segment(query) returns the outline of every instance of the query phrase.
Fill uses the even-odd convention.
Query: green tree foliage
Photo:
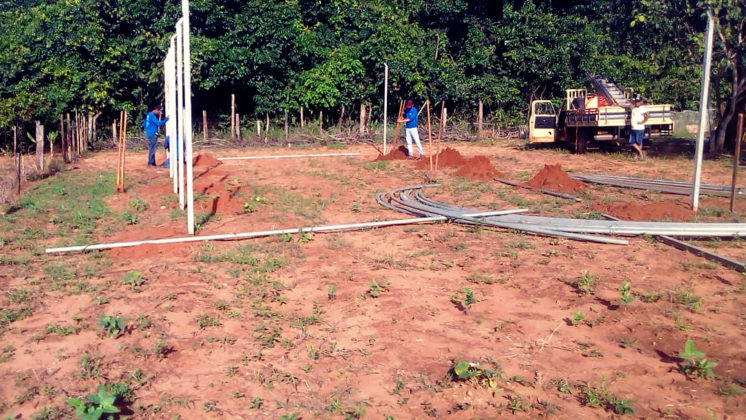
[[[585,79],[588,74],[603,74],[659,103],[671,103],[680,110],[697,108],[706,7],[712,10],[718,21],[718,44],[713,81],[721,118],[727,124],[728,112],[744,95],[743,13],[745,0],[581,0],[576,2],[443,0],[191,0],[193,90],[195,109],[210,109],[213,115],[228,110],[230,94],[236,93],[242,115],[276,115],[302,106],[332,116],[361,102],[381,106],[383,62],[389,65],[392,110],[400,99],[444,101],[455,114],[470,118],[481,99],[489,115],[504,122],[522,122],[530,101],[537,98],[561,100],[565,88],[587,86]],[[140,114],[163,98],[162,63],[181,10],[181,1],[129,0],[0,0],[0,121],[0,127],[36,119],[52,124],[63,111],[103,112],[111,118],[123,107]]]

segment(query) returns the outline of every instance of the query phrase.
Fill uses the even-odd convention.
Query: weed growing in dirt
[[[142,276],[139,271],[132,271],[123,277],[121,281],[125,284],[129,286],[130,290],[136,292],[140,292],[142,291],[141,287],[146,281]]]
[[[14,357],[15,351],[15,347],[10,344],[6,344],[0,351],[0,363],[2,363],[6,362],[10,360]]]
[[[679,352],[679,357],[687,362],[680,368],[686,375],[706,379],[712,378],[716,375],[712,369],[719,364],[716,362],[707,360],[704,353],[696,349],[694,343],[690,338],[685,342],[683,351]]]
[[[68,398],[67,403],[72,406],[75,410],[77,418],[83,420],[97,420],[103,417],[110,418],[105,414],[114,414],[120,412],[119,408],[114,405],[117,399],[116,395],[107,391],[105,385],[100,385],[97,394],[91,394],[87,396],[87,401],[80,398]]]
[[[386,287],[381,285],[377,282],[374,280],[370,282],[368,293],[371,297],[376,298],[378,298],[382,293],[386,291]]]
[[[249,404],[249,409],[261,409],[263,405],[263,402],[262,398],[258,397],[253,397]]]
[[[518,394],[511,394],[505,397],[509,400],[508,401],[507,408],[514,414],[518,412],[528,412],[531,408],[531,404],[524,401],[523,397]]]
[[[461,294],[455,294],[451,296],[451,302],[458,306],[460,310],[467,312],[470,310],[472,305],[482,301],[482,299],[476,298],[473,291],[470,288],[464,287],[461,292]]]
[[[210,327],[216,327],[222,325],[220,320],[218,316],[212,316],[205,314],[200,314],[197,318],[197,322],[200,329],[204,329]]]
[[[124,319],[122,319],[120,315],[112,316],[107,315],[103,315],[99,323],[99,327],[102,329],[103,333],[107,334],[110,336],[115,337],[124,331],[125,325],[126,323]]]
[[[489,284],[493,284],[497,283],[504,284],[505,280],[501,278],[498,278],[493,275],[489,274],[476,273],[472,273],[467,279],[469,281],[473,283]]]
[[[593,386],[589,384],[585,384],[582,388],[582,395],[583,405],[594,408],[603,408],[607,410],[612,410],[616,413],[621,415],[628,414],[634,414],[635,410],[632,406],[632,400],[620,399],[614,396],[607,388],[605,384],[602,384],[598,386]]]
[[[335,300],[337,295],[337,290],[335,286],[333,285],[328,285],[327,288],[328,294],[327,292],[328,300]]]
[[[573,314],[571,321],[572,325],[578,325],[584,322],[585,316],[582,312],[578,311]]]
[[[549,382],[549,386],[556,389],[558,392],[563,393],[571,394],[575,391],[573,387],[567,379],[563,378],[554,378]]]
[[[597,277],[590,274],[589,270],[584,270],[581,277],[575,280],[572,285],[573,285],[578,293],[584,295],[594,295],[595,293],[598,281]]]
[[[619,290],[620,294],[620,300],[621,304],[625,306],[635,300],[634,296],[631,296],[631,283],[627,281],[623,281],[621,285]]]
[[[90,355],[89,353],[86,353],[82,356],[80,364],[81,370],[79,376],[83,379],[92,379],[101,376],[101,368],[102,362],[100,357]]]
[[[733,384],[728,385],[724,386],[718,388],[717,393],[719,395],[725,397],[741,396],[744,392],[742,388],[738,386]]]
[[[685,292],[669,292],[669,300],[673,303],[681,304],[687,307],[690,311],[694,312],[698,311],[701,307],[703,303],[702,298],[696,295],[692,290],[689,290]]]
[[[498,366],[496,366],[492,369],[486,368],[477,363],[464,361],[456,361],[453,366],[449,371],[448,374],[453,381],[473,382],[481,386],[492,388],[496,388],[498,379],[502,379],[502,373]]]

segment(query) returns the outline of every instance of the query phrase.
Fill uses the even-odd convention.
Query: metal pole
[[[184,98],[183,45],[183,19],[178,20],[176,30],[176,84],[177,110],[176,108],[177,120],[176,145],[177,154],[182,155],[184,150]],[[184,183],[184,156],[178,157],[178,184],[179,208],[183,210],[185,206]]]
[[[188,234],[194,235],[194,205],[193,182],[192,143],[192,116],[191,93],[191,65],[190,32],[189,9],[189,0],[182,0],[184,47],[184,95],[185,99],[184,122],[186,149],[185,155],[186,159],[187,218]]]
[[[359,153],[333,153],[331,154],[306,154],[284,155],[275,155],[257,156],[235,157],[222,157],[216,159],[222,161],[245,160],[277,159],[296,158],[328,157],[358,156],[361,154]]]
[[[705,51],[703,61],[703,73],[701,86],[700,105],[700,115],[695,160],[695,165],[692,195],[692,211],[698,212],[702,165],[702,158],[703,152],[705,131],[708,118],[708,107],[711,61],[714,25],[712,14],[708,11],[707,29],[705,39]]]
[[[384,63],[384,107],[383,130],[383,154],[386,155],[387,151],[387,106],[388,98],[387,100],[388,94],[388,69],[389,71],[388,64]]]
[[[741,146],[742,139],[743,135],[744,114],[739,114],[736,135],[736,141],[733,165],[732,181],[730,197],[730,205],[729,209],[732,213],[734,210],[735,199],[736,193],[736,188],[737,176],[740,158]]]
[[[448,220],[443,216],[431,216],[396,220],[345,224],[310,227],[300,227],[276,230],[250,232],[244,233],[233,233],[186,237],[157,239],[76,246],[67,247],[47,248],[46,253],[78,252],[120,248],[149,244],[154,245],[216,240],[244,239],[289,234],[309,232],[323,232],[347,230],[356,230],[399,225],[436,222]],[[470,217],[485,217],[525,212],[525,209],[509,210],[468,214],[464,215]]]
[[[167,117],[170,115],[170,87],[171,83],[170,78],[169,66],[171,50],[170,51],[170,47],[163,62],[164,88],[164,105],[165,107],[164,112]],[[173,160],[171,158],[173,147],[169,146],[168,157],[169,163],[169,177],[173,179],[174,177],[174,169]],[[169,124],[167,121],[165,130],[167,139],[169,136]]]

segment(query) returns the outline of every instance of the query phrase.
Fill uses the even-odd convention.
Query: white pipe
[[[306,154],[284,155],[274,155],[258,156],[236,157],[220,157],[216,159],[222,161],[241,160],[249,160],[272,159],[299,158],[324,157],[330,157],[353,156],[359,156],[361,153],[335,153],[333,154]]]
[[[712,14],[709,10],[708,13],[707,27],[705,41],[705,51],[703,61],[703,73],[701,85],[700,106],[700,116],[696,148],[694,177],[692,195],[692,211],[697,212],[698,210],[703,156],[704,138],[708,114],[710,75],[714,24]],[[711,143],[714,140],[710,138]]]
[[[185,153],[186,163],[187,218],[188,232],[190,235],[194,235],[195,231],[194,222],[194,205],[193,182],[192,141],[192,116],[191,93],[191,68],[190,31],[189,8],[189,0],[182,0],[184,48],[184,95],[185,99],[184,122],[186,149]]]
[[[76,246],[48,248],[44,251],[49,254],[54,253],[79,252],[130,247],[149,244],[150,245],[181,243],[217,240],[244,239],[297,233],[312,232],[322,233],[332,231],[364,229],[371,228],[410,224],[426,223],[449,220],[443,216],[435,216],[431,217],[425,217],[373,222],[321,226],[304,228],[293,228],[242,233],[234,233],[157,239]],[[509,210],[466,214],[465,217],[485,217],[527,212],[526,208]]]
[[[183,153],[184,147],[184,111],[184,93],[183,88],[184,84],[183,61],[183,19],[179,19],[176,28],[176,77],[177,81],[176,86],[177,107],[176,111],[177,121],[176,144],[176,150]],[[183,210],[185,206],[184,185],[184,165],[182,159],[178,159],[178,184],[179,208]]]
[[[387,149],[387,112],[388,76],[389,70],[388,65],[384,62],[384,76],[385,80],[384,87],[384,107],[383,130],[383,154],[386,155]]]

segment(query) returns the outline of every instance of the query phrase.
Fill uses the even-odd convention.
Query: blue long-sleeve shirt
[[[146,116],[146,120],[144,124],[145,132],[147,138],[153,137],[157,133],[158,129],[168,121],[168,117],[163,120],[158,120],[158,118],[153,112],[149,112]]]
[[[407,109],[403,117],[410,120],[406,122],[405,128],[417,128],[418,124],[418,112],[417,108],[413,107],[408,110]]]

